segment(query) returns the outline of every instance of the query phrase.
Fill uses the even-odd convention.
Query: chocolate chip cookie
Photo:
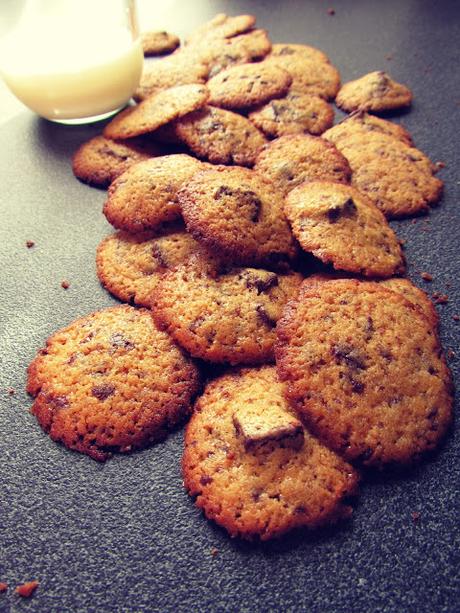
[[[395,82],[385,71],[374,71],[356,80],[344,84],[341,88],[336,97],[336,105],[348,112],[354,111],[360,109],[375,112],[379,112],[402,108],[410,105],[412,101],[412,93],[405,85]]]

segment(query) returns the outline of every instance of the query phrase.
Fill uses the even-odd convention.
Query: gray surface
[[[25,113],[1,128],[0,314],[0,580],[13,585],[36,577],[41,585],[31,600],[21,600],[11,592],[0,594],[0,611],[81,611],[456,611],[460,610],[458,513],[459,501],[458,436],[451,435],[437,456],[408,474],[374,476],[363,487],[351,523],[314,534],[296,533],[271,544],[253,545],[233,540],[201,516],[182,489],[179,465],[183,435],[179,431],[162,444],[132,456],[116,457],[104,465],[50,442],[28,412],[31,401],[24,392],[26,366],[49,334],[77,317],[115,302],[98,284],[94,264],[94,248],[110,228],[100,212],[105,193],[82,185],[72,177],[69,161],[72,150],[97,129],[55,126]],[[460,35],[457,2],[335,2],[336,16],[327,15],[328,2],[286,2],[281,6],[264,2],[202,2],[194,2],[194,10],[178,14],[177,31],[183,32],[219,10],[254,12],[274,41],[307,42],[325,50],[340,69],[344,81],[373,69],[385,68],[414,89],[415,105],[403,119],[421,149],[447,165],[440,176],[447,182],[443,204],[427,218],[393,224],[401,238],[406,238],[410,276],[421,286],[419,271],[430,271],[435,277],[429,289],[449,293],[449,303],[441,307],[443,347],[457,349],[459,324],[451,319],[458,309],[458,247],[459,223],[458,136],[460,94],[458,76]],[[64,278],[72,283],[67,292],[59,286]],[[414,524],[410,513],[421,512],[420,523]],[[37,243],[30,251],[24,245],[29,238]],[[18,391],[11,398],[5,391],[10,385]],[[211,546],[220,550],[214,559],[210,554]],[[457,378],[458,360],[450,363]]]

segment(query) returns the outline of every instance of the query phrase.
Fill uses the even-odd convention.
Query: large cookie
[[[338,93],[336,99],[336,105],[348,112],[354,111],[360,109],[375,112],[379,112],[396,109],[409,106],[412,100],[412,94],[408,87],[394,81],[388,74],[383,71],[376,71],[363,76],[358,79],[344,84]]]
[[[248,447],[238,430],[236,419],[258,420],[263,427],[264,420],[277,416],[279,433],[283,419],[289,425],[293,417],[283,395],[283,388],[273,367],[264,367],[237,370],[222,376],[208,384],[203,395],[199,398],[185,434],[185,448],[182,463],[185,487],[192,496],[196,496],[196,504],[207,516],[226,529],[231,535],[247,539],[259,538],[265,540],[280,536],[292,529],[300,527],[315,528],[349,516],[353,510],[346,503],[346,498],[356,493],[358,476],[354,469],[305,430],[301,432],[300,446],[293,446],[274,436],[268,438],[265,444]]]
[[[46,346],[29,366],[27,391],[36,397],[32,409],[40,424],[53,440],[62,442],[66,447],[85,453],[97,460],[104,461],[114,451],[126,452],[143,447],[166,436],[169,430],[189,414],[191,401],[199,386],[199,375],[196,367],[166,335],[155,327],[149,311],[128,306],[121,306],[97,312],[77,320],[48,339]]]
[[[173,127],[174,132],[178,139],[189,147],[192,152],[200,158],[216,164],[235,164],[245,166],[253,166],[257,156],[261,149],[267,141],[263,134],[245,117],[233,112],[209,106],[188,115],[174,122]]]
[[[215,106],[230,109],[241,109],[262,104],[274,98],[279,98],[286,94],[293,79],[288,72],[272,64],[263,62],[256,62],[232,66],[222,71],[207,82],[207,86],[210,92],[209,103]]]
[[[166,222],[173,221],[180,217],[180,208],[177,197],[177,193],[184,183],[190,180],[195,173],[204,168],[205,164],[186,154],[174,154],[159,157],[137,164],[121,175],[111,184],[103,211],[109,222],[116,228],[134,233],[157,228]]]
[[[296,293],[301,281],[301,276],[296,274],[278,275],[272,272],[247,268],[227,270],[218,268],[198,257],[192,258],[187,264],[165,273],[159,282],[152,296],[152,313],[158,325],[169,333],[177,343],[194,356],[214,363],[254,364],[272,361],[276,322],[280,316],[285,302]]]
[[[323,137],[336,144],[341,140],[360,134],[364,136],[368,133],[381,133],[394,137],[409,146],[413,146],[412,138],[409,132],[403,126],[370,114],[363,111],[356,111],[342,121],[325,132],[324,131]]]
[[[98,276],[103,285],[113,294],[122,301],[135,303],[142,306],[150,306],[150,297],[162,274],[167,271],[187,261],[192,254],[200,252],[200,246],[190,235],[183,230],[175,229],[170,232],[160,236],[146,233],[142,234],[129,234],[125,232],[117,232],[105,238],[99,245],[97,251],[96,263]]]
[[[450,374],[442,356],[439,341],[431,322],[412,304],[401,295],[377,283],[348,280],[337,280],[321,283],[303,285],[296,299],[289,302],[277,327],[278,339],[276,350],[277,366],[281,379],[287,383],[287,396],[313,432],[347,459],[361,461],[368,465],[379,466],[390,463],[410,463],[438,445],[452,420],[452,388]]]
[[[154,131],[159,127],[202,107],[206,104],[209,94],[208,90],[204,85],[194,84],[189,84],[166,89],[153,94],[135,106],[129,107],[117,115],[105,128],[103,133],[106,138],[123,139]]]
[[[72,167],[74,175],[83,182],[100,187],[106,187],[117,177],[137,162],[162,155],[159,144],[150,143],[139,138],[121,142],[117,142],[102,136],[97,136],[82,144],[75,153],[72,160]]]
[[[350,180],[351,172],[348,162],[342,154],[330,143],[318,137],[303,135],[288,135],[279,138],[265,146],[258,156],[254,169],[272,181],[282,193],[286,194],[295,187],[306,181],[322,180],[327,181],[334,181],[346,183]]]
[[[272,100],[265,105],[251,112],[249,118],[261,131],[269,137],[277,138],[284,135],[308,133],[318,135],[332,126],[334,118],[334,112],[331,106],[322,98],[318,96],[293,93],[288,93],[284,98]]]
[[[245,168],[220,166],[198,173],[185,185],[178,195],[183,216],[189,232],[213,252],[226,257],[232,261],[243,265],[270,264],[294,259],[296,251],[291,233],[283,211],[283,200],[271,183],[253,171]]]
[[[250,30],[254,25],[257,19],[252,15],[246,14],[234,16],[229,16],[223,13],[219,13],[213,18],[195,29],[186,41],[187,45],[201,44],[205,39],[209,44],[215,39],[227,39]]]
[[[287,194],[284,209],[295,236],[304,250],[310,252],[325,263],[332,263],[335,269],[343,270],[371,277],[388,277],[404,271],[404,261],[401,248],[396,236],[383,215],[369,198],[351,186],[328,182],[309,182],[299,186]]]
[[[144,56],[156,56],[170,53],[176,49],[180,44],[180,39],[174,34],[164,31],[147,31],[142,33],[141,39]]]

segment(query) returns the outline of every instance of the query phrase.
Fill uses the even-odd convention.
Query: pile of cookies
[[[443,183],[434,176],[435,166],[413,143],[406,129],[372,114],[410,104],[411,92],[380,71],[340,87],[340,74],[323,52],[302,44],[271,44],[266,32],[255,28],[255,17],[219,15],[193,33],[181,48],[147,65],[135,97],[139,104],[127,108],[106,125],[102,134],[82,145],[73,158],[73,171],[80,180],[109,189],[103,212],[116,231],[99,244],[96,261],[99,280],[116,297],[127,304],[87,315],[52,336],[29,368],[28,391],[36,397],[31,411],[54,440],[103,462],[114,452],[128,452],[152,444],[188,418],[182,462],[185,487],[205,513],[235,537],[270,539],[296,527],[317,527],[349,516],[363,465],[375,467],[414,463],[439,444],[452,420],[452,383],[439,342],[437,313],[427,295],[402,276],[406,267],[400,244],[387,220],[425,211],[440,198]],[[172,35],[144,36],[146,53],[165,53],[178,47]],[[351,114],[334,128],[331,99]]]

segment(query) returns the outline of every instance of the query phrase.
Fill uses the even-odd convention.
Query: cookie
[[[274,98],[279,98],[286,94],[291,84],[292,79],[288,72],[276,66],[262,62],[256,62],[229,67],[210,79],[207,84],[210,94],[209,103],[215,106],[230,109],[241,109],[262,104]]]
[[[300,448],[276,439],[248,449],[234,422],[236,416],[257,417],[262,425],[267,416],[277,415],[277,422],[295,420],[283,396],[283,389],[272,366],[238,370],[222,376],[209,383],[204,392],[195,405],[194,413],[186,429],[184,453],[182,463],[185,486],[191,496],[196,497],[196,505],[203,510],[206,516],[227,530],[233,537],[268,540],[300,527],[315,528],[349,517],[352,511],[345,498],[356,493],[359,477],[354,469],[305,430],[301,432],[302,438]]]
[[[178,120],[174,124],[174,131],[178,139],[189,147],[196,156],[215,164],[235,164],[243,166],[253,166],[257,156],[261,149],[267,141],[263,134],[246,118],[236,113],[215,107],[208,106],[203,109]]]
[[[342,109],[348,112],[354,111],[360,109],[375,112],[380,112],[397,109],[410,106],[412,99],[412,94],[408,87],[394,81],[385,71],[374,71],[356,80],[344,84],[341,88],[336,97],[336,104]]]
[[[324,132],[323,137],[335,143],[342,139],[359,134],[374,133],[372,132],[382,133],[386,135],[394,137],[409,146],[413,146],[412,138],[409,132],[402,126],[362,111],[356,111],[335,126]]]
[[[275,338],[275,327],[285,302],[294,295],[301,282],[300,274],[279,275],[269,271],[248,268],[230,269],[220,268],[200,257],[192,257],[187,263],[163,275],[152,295],[152,313],[158,325],[169,333],[175,341],[192,355],[213,363],[254,364],[273,361],[273,345]]]
[[[292,189],[306,181],[324,180],[346,183],[350,180],[351,174],[350,166],[344,156],[330,143],[318,137],[306,135],[287,135],[279,138],[265,146],[258,156],[254,169],[261,174],[272,181],[279,190],[285,195]]]
[[[165,89],[181,85],[194,84],[202,84],[206,82],[209,71],[207,64],[192,56],[182,50],[168,57],[159,59],[154,62],[149,63],[145,68],[141,77],[139,85],[135,91],[133,96],[136,101],[142,101],[153,94]]]
[[[177,198],[177,193],[184,183],[189,181],[194,174],[205,167],[205,164],[186,154],[175,154],[158,157],[137,164],[121,175],[111,184],[103,210],[107,219],[115,228],[134,233],[158,228],[164,223],[180,218],[180,208]]]
[[[127,141],[117,142],[101,136],[96,136],[81,145],[75,153],[72,160],[72,169],[75,176],[82,181],[91,185],[105,188],[117,177],[137,162],[162,155],[162,151],[159,145],[138,139],[131,139]]]
[[[290,191],[286,198],[284,209],[294,234],[303,249],[312,254],[326,264],[331,263],[335,269],[343,270],[371,277],[387,277],[404,272],[404,261],[401,248],[396,236],[383,215],[369,198],[351,186],[328,182],[310,182],[301,185]]]
[[[450,374],[442,356],[439,341],[431,323],[415,306],[400,294],[385,288],[382,284],[352,280],[337,280],[313,285],[306,283],[296,298],[289,302],[277,327],[276,361],[279,375],[287,384],[287,396],[313,433],[348,460],[362,462],[367,465],[380,466],[391,463],[409,464],[436,447],[447,430],[452,418],[452,388]]]
[[[439,325],[439,316],[433,303],[426,293],[415,285],[408,279],[404,278],[393,278],[391,279],[387,279],[380,282],[386,288],[402,294],[405,298],[420,310],[430,322],[435,330]]]
[[[334,118],[334,112],[331,106],[322,98],[318,96],[289,93],[284,98],[272,100],[265,105],[249,113],[248,117],[266,136],[274,138],[286,135],[307,133],[315,135],[319,135],[332,126]]]
[[[442,194],[443,185],[442,181],[433,176],[434,165],[421,151],[383,133],[370,132],[365,134],[356,134],[347,138],[340,138],[335,144],[348,161],[352,170],[352,185],[369,196],[382,212],[390,219],[428,212],[430,207],[438,202]]]
[[[283,210],[283,200],[270,183],[253,171],[245,168],[220,166],[206,170],[195,175],[183,188],[179,193],[179,201],[187,228],[194,238],[203,244],[213,252],[228,258],[233,262],[243,265],[266,264],[294,259],[297,251]]]
[[[162,236],[147,233],[139,234],[131,234],[119,231],[105,238],[98,246],[96,260],[97,274],[104,287],[122,301],[131,302],[143,306],[150,306],[150,297],[160,278],[163,273],[187,261],[191,255],[200,251],[200,247],[194,239],[183,230],[176,229]]]
[[[106,125],[103,133],[106,138],[123,139],[154,131],[159,127],[202,107],[206,104],[209,94],[205,85],[189,84],[166,89],[150,96],[137,105],[125,109]]]
[[[156,328],[148,310],[123,305],[94,313],[75,321],[49,338],[45,347],[29,366],[27,391],[36,397],[32,409],[40,425],[55,441],[59,441],[69,448],[87,454],[95,460],[104,461],[115,451],[128,452],[164,438],[169,431],[189,414],[191,400],[198,390],[199,376],[197,368],[165,334]]]
[[[146,32],[143,32],[141,36],[141,40],[144,56],[154,56],[166,54],[173,52],[180,44],[180,39],[174,34],[164,31],[150,31]]]
[[[223,13],[219,13],[213,18],[195,29],[186,41],[187,45],[201,44],[205,40],[209,43],[215,39],[227,39],[250,30],[254,25],[257,19],[252,15],[247,15],[229,16]]]
[[[292,76],[292,83],[290,91],[296,93],[318,95],[328,100],[334,99],[340,87],[340,75],[337,69],[332,65],[324,54],[318,50],[299,45],[273,45],[271,53],[263,60],[286,70]]]

